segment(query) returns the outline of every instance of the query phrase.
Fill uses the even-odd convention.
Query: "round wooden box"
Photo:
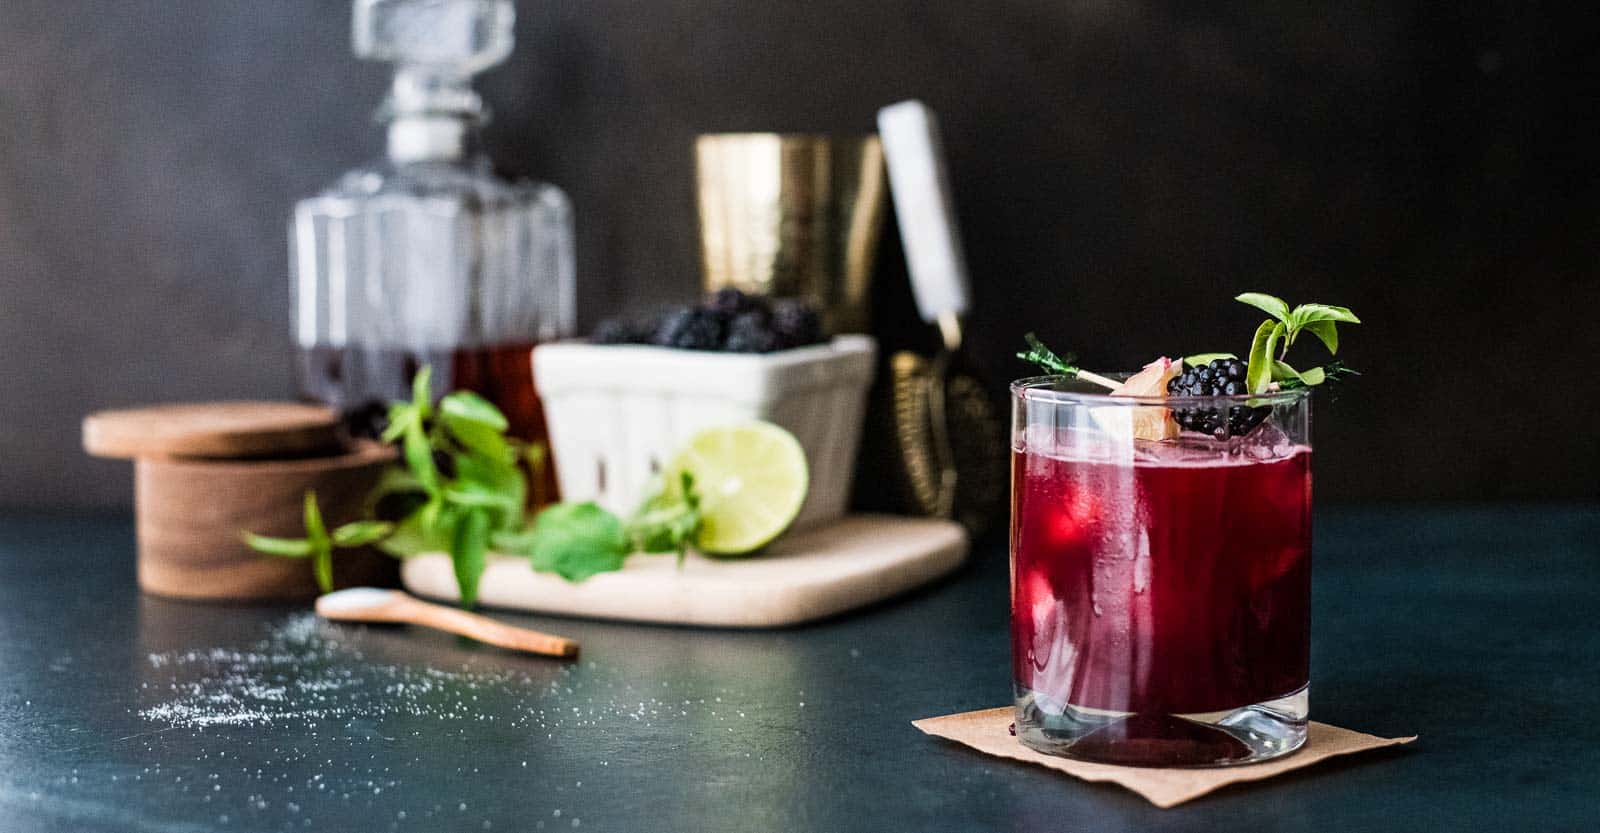
[[[303,537],[303,495],[314,489],[329,528],[360,518],[372,488],[395,455],[392,449],[376,443],[345,443],[340,436],[337,415],[329,409],[285,403],[211,403],[95,413],[84,421],[85,448],[95,455],[135,459],[138,580],[143,591],[168,597],[217,600],[304,599],[319,593],[307,561],[262,555],[243,544],[242,532],[284,537]],[[339,550],[334,561],[336,586],[397,584],[397,565],[375,549]]]

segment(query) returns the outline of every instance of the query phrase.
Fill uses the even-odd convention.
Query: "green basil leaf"
[[[483,484],[470,481],[459,481],[443,488],[442,493],[445,500],[461,506],[505,510],[514,505],[512,496]]]
[[[307,490],[304,495],[303,504],[303,518],[308,540],[312,545],[314,551],[320,548],[330,540],[313,490]]]
[[[388,423],[380,436],[381,441],[387,443],[393,443],[403,435],[408,425],[418,418],[416,411],[411,405],[397,402],[391,405],[388,412]]]
[[[1303,382],[1302,375],[1291,366],[1281,360],[1273,361],[1272,370],[1272,380],[1281,382],[1292,380],[1298,382]]]
[[[620,519],[591,500],[577,503],[560,503],[548,507],[537,516],[533,528],[533,532],[558,531],[589,539],[621,544],[622,540]]]
[[[1273,362],[1275,358],[1274,347],[1286,329],[1281,322],[1265,320],[1258,328],[1254,336],[1247,367],[1247,385],[1251,393],[1264,393],[1272,380]]]
[[[1184,365],[1191,367],[1197,367],[1208,364],[1213,360],[1226,359],[1233,359],[1237,358],[1235,354],[1231,353],[1202,353],[1189,356],[1183,358]]]
[[[557,573],[569,581],[579,582],[599,573],[620,569],[629,551],[622,521],[593,502],[555,504],[539,513],[528,533],[506,542],[519,544],[518,550],[529,555],[535,570]]]
[[[432,408],[431,385],[432,372],[431,365],[423,365],[412,380],[412,406],[420,421],[426,419],[431,416]]]
[[[270,555],[289,558],[306,558],[312,554],[312,543],[306,539],[294,539],[263,536],[246,532],[241,535],[246,545],[259,552]]]
[[[318,547],[313,555],[313,569],[318,586],[322,593],[329,593],[334,589],[332,555],[331,544],[325,541],[322,545]]]
[[[1330,354],[1336,354],[1339,342],[1335,321],[1327,319],[1307,322],[1304,326],[1304,330],[1313,334],[1325,345]]]
[[[1328,320],[1345,323],[1356,324],[1361,323],[1358,317],[1346,307],[1320,304],[1302,304],[1295,309],[1294,314],[1302,325],[1315,321]]]
[[[413,420],[404,428],[403,441],[403,453],[408,466],[420,485],[430,494],[436,494],[439,489],[439,475],[432,456],[432,447],[419,419]]]
[[[396,524],[390,535],[377,544],[383,551],[396,558],[407,558],[417,555],[447,551],[451,543],[451,538],[444,531],[433,526],[424,524],[421,519],[423,513],[419,510]]]
[[[417,511],[415,515],[423,528],[442,531],[447,538],[454,533],[451,525],[457,517],[453,507],[446,503],[441,496],[433,496]]]
[[[682,552],[698,533],[701,522],[700,513],[685,501],[663,501],[658,504],[645,506],[629,521],[626,535],[636,550],[647,553]]]
[[[521,468],[516,465],[516,457],[487,457],[476,454],[456,454],[454,458],[457,479],[468,480],[487,485],[501,491],[508,491],[523,488],[525,476]]]
[[[456,525],[451,550],[450,550],[463,608],[475,606],[481,577],[487,566],[487,551],[490,535],[489,513],[482,509],[467,510]]]
[[[529,529],[521,530],[499,530],[491,533],[491,544],[495,551],[507,555],[517,555],[531,558],[538,537]]]
[[[481,396],[470,391],[456,391],[444,397],[440,403],[440,414],[447,424],[462,422],[476,423],[502,433],[509,429],[508,421],[497,407]]]
[[[374,543],[388,536],[395,529],[393,524],[381,521],[357,521],[337,527],[332,533],[332,542],[339,547],[358,547]]]
[[[1280,321],[1287,322],[1290,315],[1290,310],[1286,302],[1279,298],[1264,293],[1248,292],[1236,296],[1235,300],[1254,307],[1263,311]]]
[[[683,471],[675,488],[663,487],[644,503],[627,524],[626,535],[633,549],[648,553],[676,552],[681,567],[691,542],[697,538],[703,521],[699,508],[700,498],[693,486],[694,480],[691,473]]]
[[[460,446],[473,453],[494,460],[509,463],[515,459],[515,453],[510,444],[500,431],[480,423],[472,421],[454,420],[445,417],[444,422],[450,433]]]
[[[694,475],[689,470],[682,470],[680,474],[679,489],[685,500],[691,508],[698,510],[700,506],[701,500],[699,493],[694,487],[695,483]]]
[[[456,474],[455,488],[470,490],[476,494],[500,496],[497,506],[501,513],[494,527],[515,529],[521,527],[527,492],[527,481],[523,471],[512,462],[498,459],[486,459],[477,455],[459,454],[455,456]]]
[[[1314,367],[1299,374],[1300,380],[1310,386],[1316,386],[1321,384],[1326,381],[1327,375],[1323,367]]]

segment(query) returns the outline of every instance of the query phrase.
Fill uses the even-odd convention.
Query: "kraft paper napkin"
[[[1413,742],[1417,737],[1382,738],[1311,721],[1306,743],[1300,750],[1288,756],[1256,764],[1202,769],[1132,767],[1092,763],[1043,754],[1022,745],[1009,731],[1014,717],[1011,706],[912,721],[924,733],[958,742],[986,754],[1036,764],[1091,782],[1111,782],[1136,792],[1160,808],[1170,808],[1230,784],[1260,780],[1315,764],[1327,758]]]

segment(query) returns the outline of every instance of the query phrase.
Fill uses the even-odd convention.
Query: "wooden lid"
[[[215,458],[241,458],[279,456],[306,456],[336,451],[341,447],[340,420],[336,411],[320,406],[283,402],[236,401],[169,405],[97,412],[83,419],[83,443],[87,452],[95,456],[121,458],[156,456]]]

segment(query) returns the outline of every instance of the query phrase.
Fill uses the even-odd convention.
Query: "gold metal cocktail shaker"
[[[702,134],[696,141],[697,191],[704,287],[709,292],[729,285],[748,292],[806,299],[821,309],[828,332],[865,332],[869,319],[869,290],[885,208],[885,182],[882,149],[876,135],[848,137],[767,133]]]

